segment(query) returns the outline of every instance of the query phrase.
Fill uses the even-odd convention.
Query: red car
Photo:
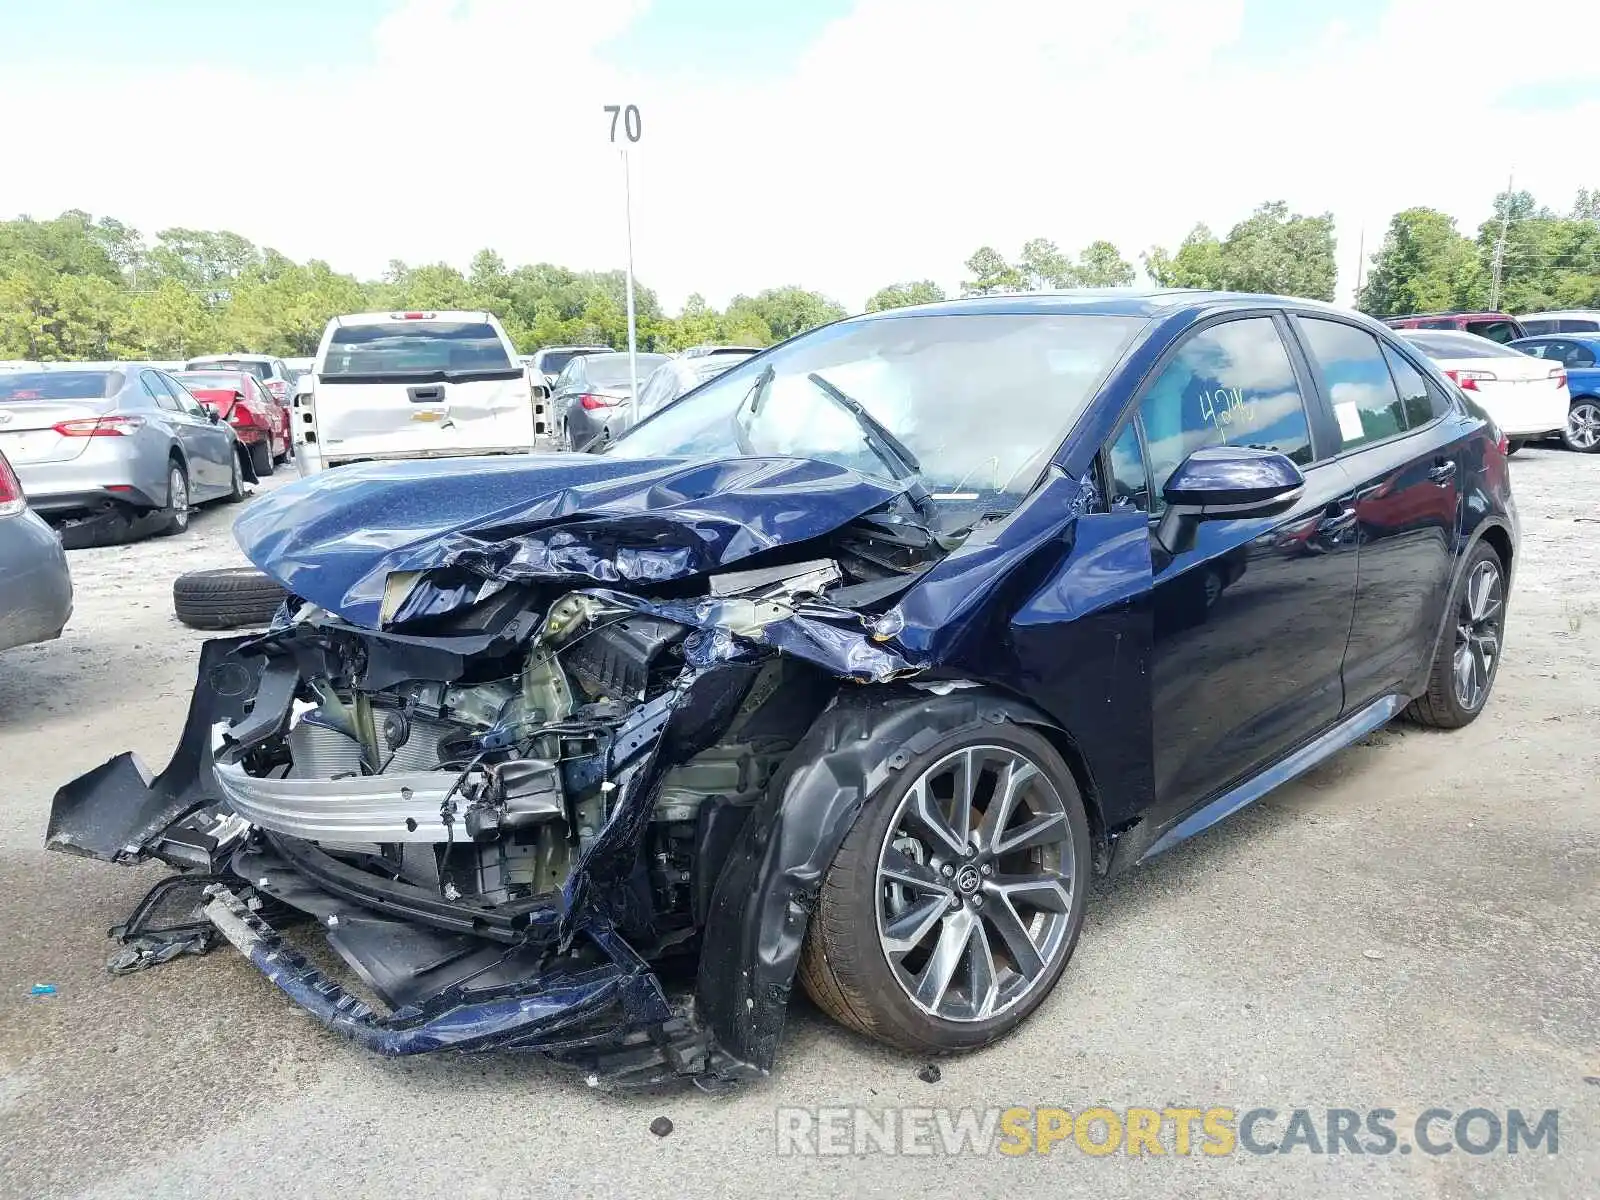
[[[1454,330],[1475,334],[1503,344],[1527,335],[1524,328],[1514,317],[1502,312],[1482,311],[1466,312],[1448,312],[1408,314],[1384,318],[1383,323],[1393,329],[1435,329]]]
[[[275,400],[251,373],[192,371],[174,374],[200,403],[216,411],[222,419],[232,426],[240,443],[248,447],[257,477],[265,477],[291,456],[291,421],[289,409]]]

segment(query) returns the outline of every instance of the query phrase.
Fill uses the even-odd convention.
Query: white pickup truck
[[[360,461],[525,453],[535,450],[542,430],[531,377],[497,319],[488,312],[412,311],[345,315],[330,320],[321,339],[311,372],[299,380],[294,395],[294,435],[301,474]]]

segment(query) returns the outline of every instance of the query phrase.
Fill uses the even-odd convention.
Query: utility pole
[[[1354,306],[1359,307],[1364,276],[1365,257],[1364,252],[1364,226],[1358,233],[1358,264],[1354,296]]]
[[[625,189],[625,220],[627,231],[626,314],[628,337],[629,369],[632,388],[630,406],[636,412],[639,384],[637,366],[636,325],[634,282],[633,245],[631,222],[631,182],[628,150],[624,147],[620,152],[622,157]]]
[[[1514,174],[1508,177],[1508,183],[1505,195],[1506,201],[1502,208],[1502,221],[1493,256],[1491,293],[1489,306],[1492,311],[1499,311],[1504,254],[1509,222],[1509,205],[1514,183]]]

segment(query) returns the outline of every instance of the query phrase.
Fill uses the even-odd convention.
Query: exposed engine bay
[[[803,906],[865,793],[869,765],[894,752],[864,730],[893,716],[873,687],[926,672],[890,644],[893,602],[963,539],[932,532],[899,502],[783,553],[749,555],[735,568],[624,588],[572,585],[457,566],[387,575],[376,629],[293,595],[267,634],[207,642],[185,735],[169,767],[154,781],[125,754],[59,791],[47,840],[52,848],[127,863],[157,857],[187,872],[157,889],[118,933],[124,970],[211,948],[221,934],[322,1022],[387,1055],[442,1049],[533,1049],[580,1064],[599,1077],[643,1083],[674,1075],[733,1078],[770,1067],[804,930]],[[309,917],[377,1004],[326,976],[279,932]],[[975,719],[973,703],[900,689],[899,711],[917,710],[919,730]],[[699,968],[695,996],[670,1002],[651,965],[678,956]],[[201,916],[160,931],[151,912],[187,896]]]

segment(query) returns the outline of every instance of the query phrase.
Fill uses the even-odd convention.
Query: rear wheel
[[[169,462],[168,503],[162,511],[163,521],[157,533],[164,536],[178,534],[186,531],[189,525],[191,503],[188,476],[182,463],[175,459]]]
[[[918,1052],[965,1050],[993,1042],[1013,1029],[1042,1003],[1068,963],[1081,927],[1091,856],[1086,814],[1072,775],[1048,740],[1023,727],[1002,727],[953,735],[914,760],[863,807],[826,876],[802,955],[800,978],[813,1000],[840,1023],[878,1040]]]
[[[1600,449],[1600,399],[1593,397],[1580,397],[1571,404],[1567,423],[1561,432],[1562,441],[1568,449],[1583,453],[1593,453]]]
[[[1493,547],[1481,541],[1474,549],[1450,602],[1450,626],[1440,644],[1430,671],[1427,691],[1411,703],[1404,714],[1421,724],[1439,728],[1458,728],[1473,722],[1486,703],[1498,669],[1503,641],[1506,588],[1503,564]]]
[[[252,444],[248,448],[256,475],[260,478],[271,476],[275,471],[275,460],[272,454],[270,440],[265,438]]]
[[[237,503],[243,500],[245,496],[242,464],[241,459],[241,450],[236,448],[232,456],[232,469],[230,491],[223,499],[224,503]]]

